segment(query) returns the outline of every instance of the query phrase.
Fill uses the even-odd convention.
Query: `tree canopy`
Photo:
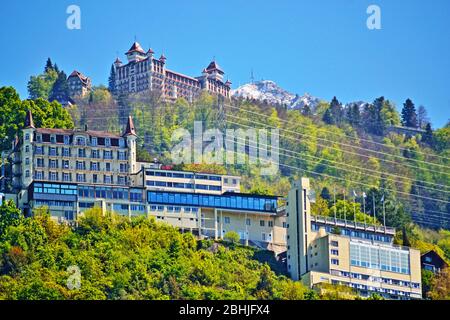
[[[11,143],[16,135],[20,135],[24,125],[27,109],[32,111],[35,126],[49,128],[73,128],[74,124],[70,115],[59,103],[55,101],[51,103],[41,98],[33,100],[21,100],[13,87],[0,87],[0,149],[7,150],[11,148]]]
[[[34,217],[24,218],[11,202],[5,202],[0,209],[0,299],[134,299],[291,299],[303,299],[315,297],[314,293],[299,283],[289,280],[286,276],[274,273],[269,266],[258,261],[255,249],[239,246],[236,242],[213,245],[212,241],[198,241],[189,233],[183,234],[173,227],[145,217],[129,219],[109,213],[104,217],[98,208],[88,210],[75,228],[53,222],[44,208],[35,213]]]

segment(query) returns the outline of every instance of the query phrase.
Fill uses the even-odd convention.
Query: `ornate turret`
[[[114,63],[115,67],[117,68],[121,66],[122,65],[122,61],[117,57]]]
[[[126,137],[130,135],[137,136],[136,133],[134,124],[131,116],[129,116],[128,119],[126,129],[124,133],[123,132],[123,137]]]
[[[166,58],[164,54],[162,52],[160,59],[159,59],[164,65],[166,61]]]
[[[146,57],[146,53],[139,43],[138,42],[134,42],[130,49],[125,53],[127,57],[129,62],[134,61],[138,61],[143,59]]]
[[[223,81],[223,78],[224,72],[216,62],[214,59],[208,66],[206,69],[206,73],[208,74],[209,78],[220,81]]]
[[[26,129],[29,128],[35,128],[33,119],[32,114],[30,108],[27,112],[25,120],[24,126]]]
[[[207,72],[211,73],[215,71],[223,75],[224,73],[224,72],[216,62],[214,59],[208,66],[206,69]]]
[[[136,173],[137,171],[136,158],[136,141],[137,137],[135,128],[132,117],[130,116],[129,115],[126,128],[124,133],[122,136],[126,139],[128,148],[129,150],[128,154],[129,168],[129,173]]]

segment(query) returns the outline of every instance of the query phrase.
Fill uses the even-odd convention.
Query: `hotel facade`
[[[205,91],[211,94],[226,98],[230,98],[231,84],[230,80],[224,81],[224,72],[214,59],[203,71],[201,75],[196,77],[188,76],[174,71],[167,68],[166,64],[167,58],[162,54],[159,59],[154,57],[154,52],[151,48],[145,51],[138,42],[134,42],[130,49],[125,54],[127,58],[127,63],[123,64],[118,57],[114,63],[115,71],[115,92],[117,95],[124,94],[136,93],[149,90],[159,92],[164,99],[173,100],[182,97],[191,102],[200,96],[201,92]]]
[[[288,196],[287,213],[287,224],[288,229],[287,238],[287,256],[288,270],[293,280],[299,280],[311,287],[318,287],[322,283],[339,284],[349,286],[363,296],[369,296],[375,293],[389,299],[422,299],[421,280],[420,251],[411,248],[398,246],[393,244],[395,229],[387,227],[363,224],[350,221],[345,221],[328,217],[314,216],[310,215],[310,204],[312,200],[308,178],[304,178],[295,183]]]

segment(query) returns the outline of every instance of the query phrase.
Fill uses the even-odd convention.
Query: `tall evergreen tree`
[[[422,142],[427,144],[431,147],[435,146],[434,145],[433,132],[430,123],[427,123],[425,128],[425,132],[422,136]]]
[[[108,81],[108,88],[111,94],[115,94],[115,80],[116,74],[114,65],[111,65],[110,75]]]
[[[408,234],[406,228],[406,226],[403,226],[402,231],[402,240],[403,246],[409,247],[411,246],[411,242],[410,242]]]
[[[364,109],[364,126],[367,131],[368,132],[375,135],[383,135],[385,130],[385,124],[383,120],[382,110],[386,102],[385,98],[383,96],[374,100],[373,104],[367,104]]]
[[[361,117],[359,105],[357,103],[353,103],[349,105],[348,104],[346,111],[346,118],[348,123],[355,127],[356,127],[360,126],[361,122]]]
[[[413,102],[409,99],[407,99],[404,104],[402,111],[402,125],[406,127],[417,128],[418,126],[417,115],[415,106]]]
[[[330,204],[331,202],[331,194],[328,188],[326,187],[324,187],[321,192],[320,197],[325,200]]]
[[[312,115],[312,111],[308,104],[305,104],[301,111],[301,114],[305,116],[310,116]]]
[[[334,120],[330,108],[328,108],[325,112],[322,119],[323,119],[324,122],[328,124],[334,124]]]
[[[62,71],[58,73],[58,77],[53,85],[49,98],[49,101],[53,101],[55,100],[63,104],[67,102],[69,99],[69,88],[67,80],[67,77],[64,71]]]
[[[48,58],[46,64],[44,71],[45,69],[45,73],[47,73],[51,70],[55,70],[54,69],[52,62],[50,58]]]
[[[343,111],[342,104],[338,101],[336,97],[333,97],[329,107],[326,111],[323,117],[323,121],[328,124],[338,124],[342,123],[343,117]]]

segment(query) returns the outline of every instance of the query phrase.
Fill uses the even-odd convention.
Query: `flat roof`
[[[344,227],[344,228],[357,230],[376,233],[381,234],[387,234],[395,237],[395,228],[382,226],[372,225],[351,221],[349,220],[335,219],[331,217],[319,216],[311,215],[311,222],[332,226],[340,227]]]
[[[239,176],[235,176],[226,174],[222,174],[203,172],[196,171],[180,170],[163,169],[155,168],[150,168],[152,167],[145,168],[145,164],[153,164],[150,162],[138,162],[144,165],[144,169],[147,170],[162,171],[167,172],[186,173],[199,174],[206,175],[219,176],[235,178],[241,179],[241,177]]]

